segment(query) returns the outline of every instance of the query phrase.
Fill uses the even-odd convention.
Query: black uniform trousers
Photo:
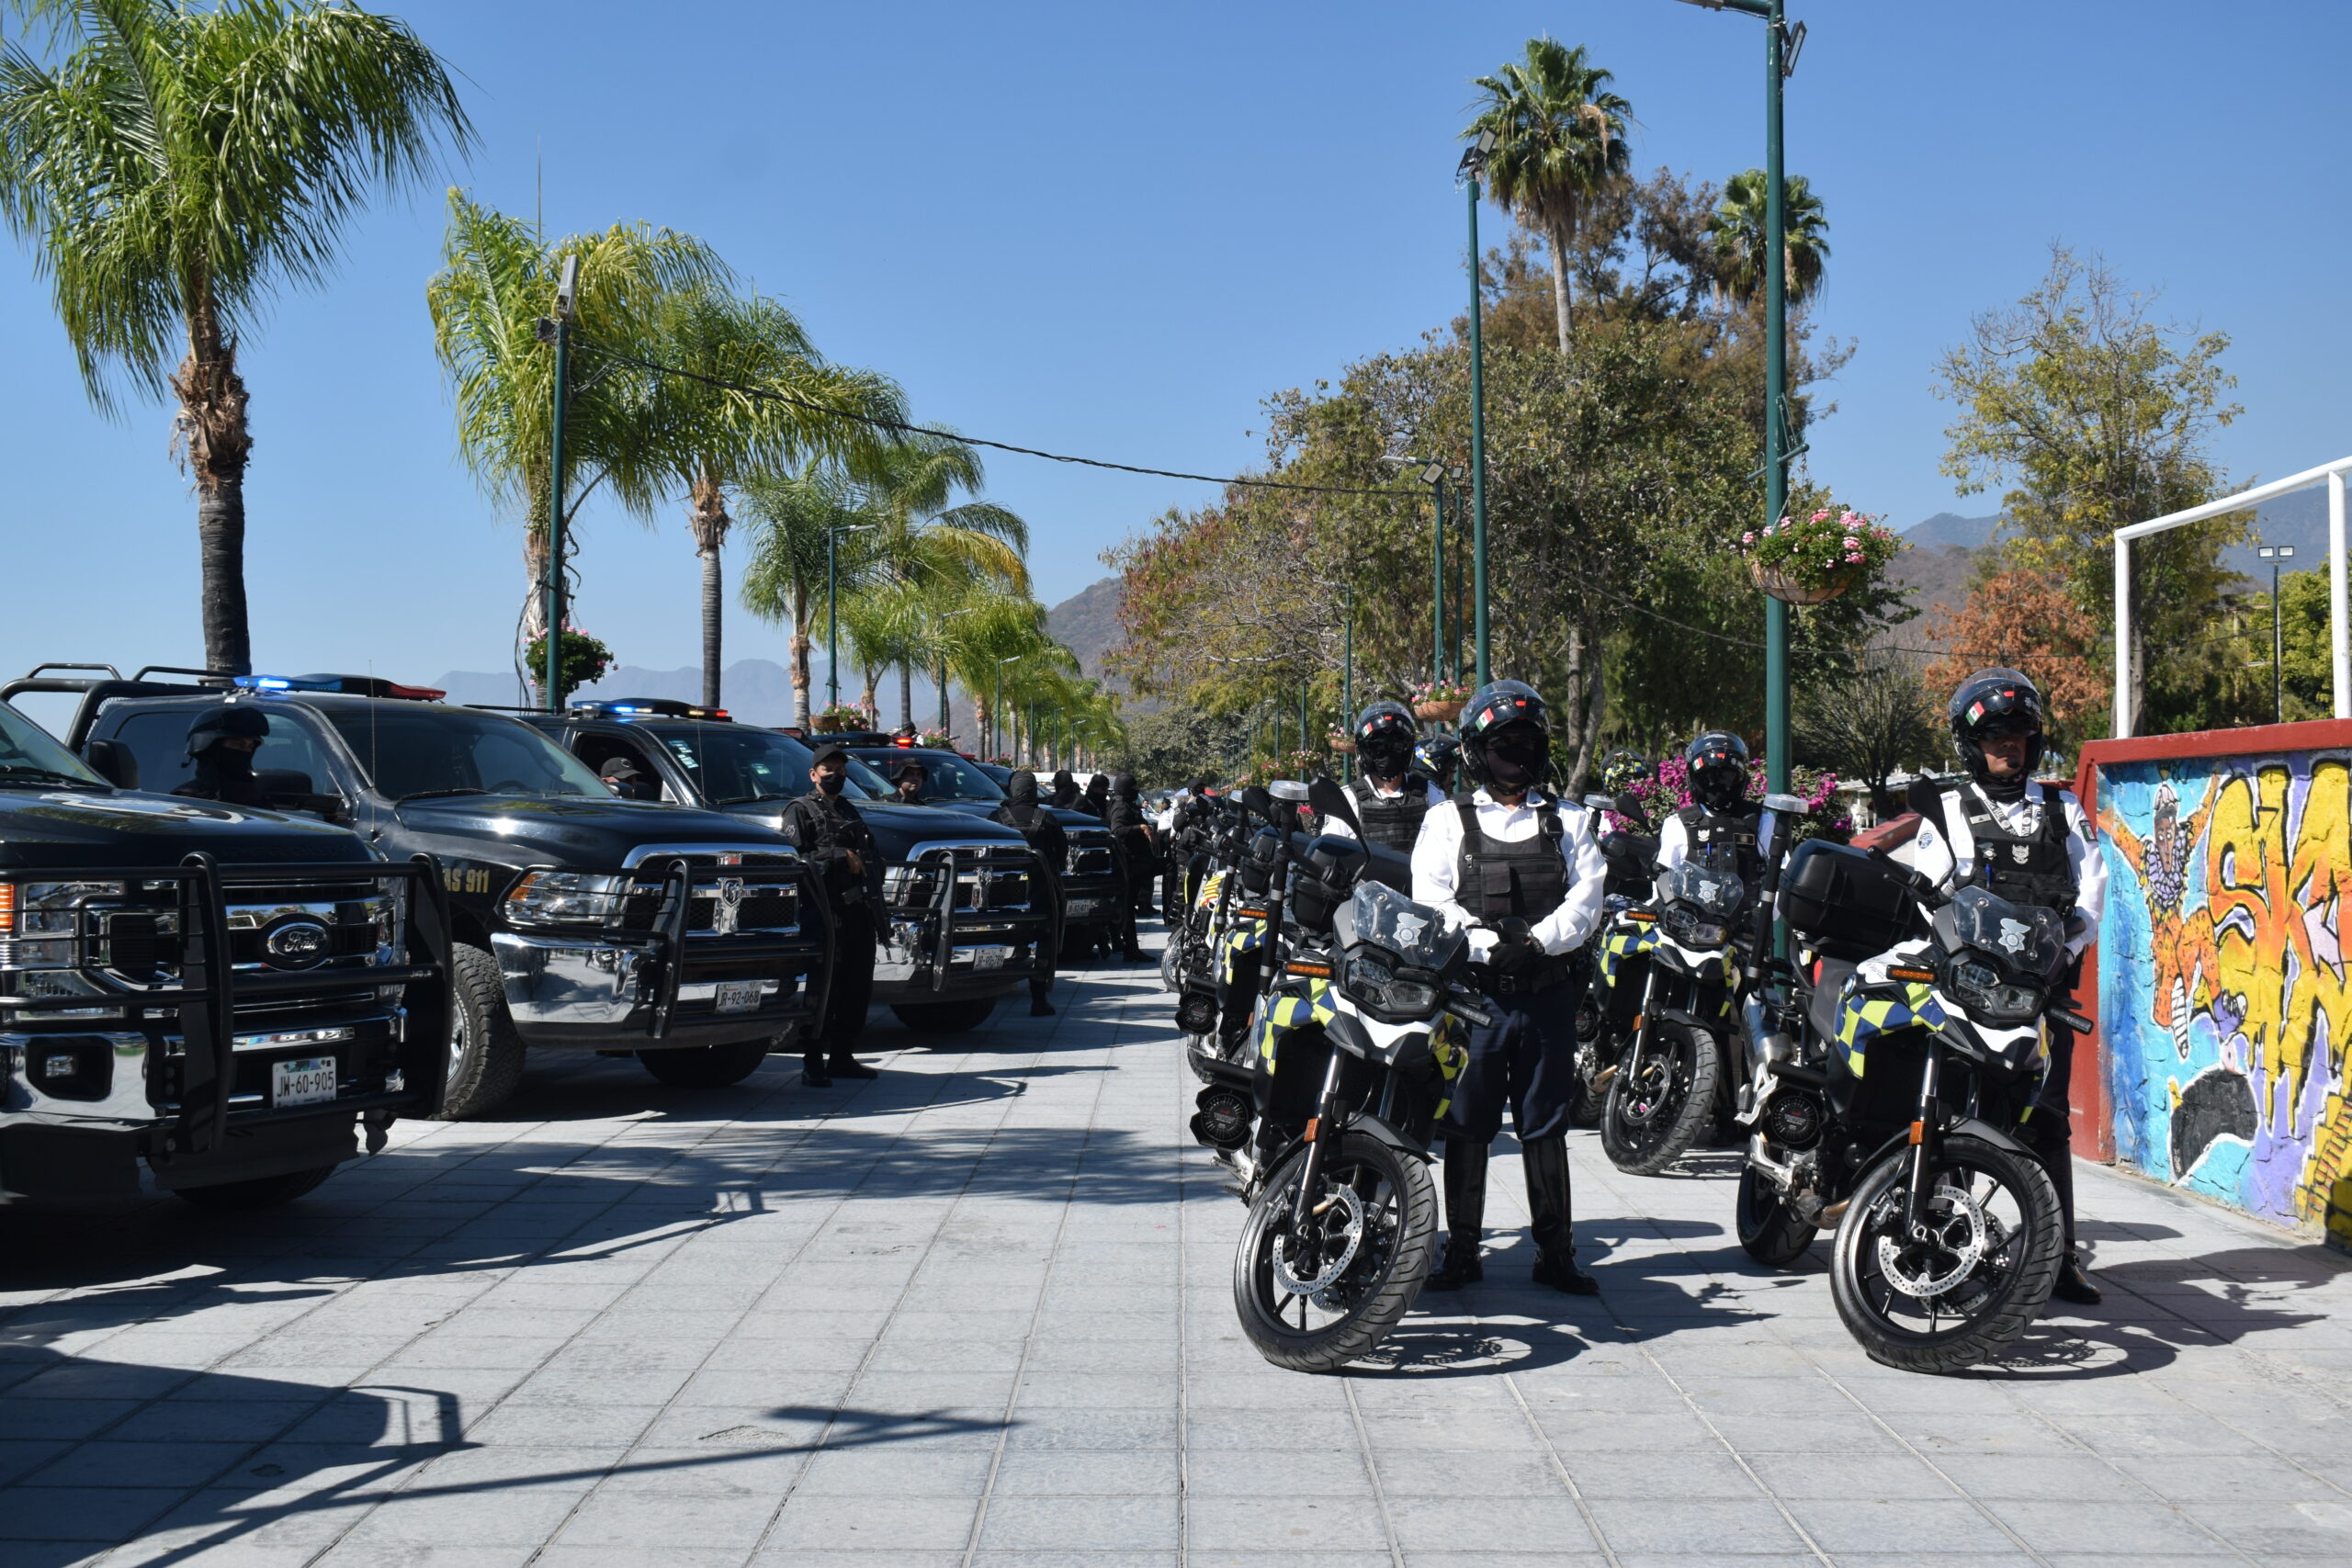
[[[1471,1027],[1466,1043],[1467,1060],[1453,1088],[1451,1108],[1440,1131],[1443,1135],[1482,1145],[1490,1142],[1500,1129],[1504,1108],[1509,1107],[1516,1136],[1522,1143],[1566,1136],[1582,1095],[1582,1081],[1577,1070],[1575,1017],[1588,978],[1580,966],[1544,992],[1482,998],[1480,1005],[1493,1016],[1491,1024]]]
[[[829,1055],[836,1057],[847,1055],[863,1031],[872,998],[876,952],[876,931],[871,907],[862,902],[835,910],[835,950],[825,1011],[815,1034],[809,1038],[805,1054],[812,1063]]]
[[[2071,1077],[2076,1036],[2072,1030],[2053,1021],[2048,1027],[2050,1071],[2033,1102],[2024,1138],[2045,1166],[2060,1201],[2065,1247],[2071,1253],[2076,1244],[2071,1146]]]

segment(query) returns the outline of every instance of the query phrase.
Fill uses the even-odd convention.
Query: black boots
[[[824,1054],[820,1050],[805,1055],[801,1081],[805,1086],[816,1088],[831,1088],[833,1080],[828,1070]]]
[[[1449,1138],[1445,1141],[1442,1168],[1443,1199],[1447,1229],[1446,1251],[1441,1266],[1425,1280],[1423,1289],[1449,1292],[1483,1279],[1480,1247],[1489,1154],[1488,1145]]]
[[[861,1063],[846,1052],[830,1055],[820,1050],[804,1055],[801,1082],[808,1087],[830,1088],[836,1078],[872,1079],[880,1077],[877,1069]]]
[[[1587,1295],[1598,1292],[1598,1281],[1577,1268],[1570,1206],[1570,1172],[1565,1136],[1523,1143],[1522,1149],[1532,1232],[1537,1252],[1532,1280],[1571,1294]]]
[[[2103,1295],[2082,1264],[2075,1244],[2074,1190],[2071,1151],[2068,1143],[2060,1140],[2056,1148],[2039,1151],[2059,1200],[2064,1239],[2064,1252],[2051,1293],[2058,1301],[2077,1305],[2098,1305]]]

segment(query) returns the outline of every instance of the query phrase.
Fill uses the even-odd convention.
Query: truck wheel
[[[764,1039],[707,1047],[639,1051],[637,1056],[648,1072],[662,1084],[682,1089],[709,1089],[728,1087],[744,1080],[764,1062],[773,1042]]]
[[[977,998],[946,1002],[914,1004],[893,1004],[891,1010],[906,1028],[920,1033],[941,1034],[961,1033],[978,1027],[989,1018],[996,1004],[996,998]]]
[[[261,1178],[175,1190],[176,1195],[198,1207],[220,1212],[251,1211],[277,1207],[294,1201],[314,1190],[334,1174],[336,1166],[331,1165]]]
[[[525,1048],[505,1009],[502,978],[493,954],[478,946],[452,943],[450,967],[455,1002],[445,1100],[437,1119],[452,1122],[483,1115],[508,1098],[518,1085],[524,1069]]]

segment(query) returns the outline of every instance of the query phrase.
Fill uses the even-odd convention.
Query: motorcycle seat
[[[1834,1046],[1838,1035],[1838,1010],[1845,983],[1858,966],[1852,962],[1825,958],[1819,964],[1819,973],[1808,1002],[1807,1020],[1816,1040]],[[1834,1064],[1841,1055],[1833,1049],[1829,1055]]]

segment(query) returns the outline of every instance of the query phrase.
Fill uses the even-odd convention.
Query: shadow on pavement
[[[2252,1335],[2289,1330],[2331,1317],[2326,1311],[2284,1310],[2256,1299],[2250,1287],[2288,1286],[2305,1291],[2333,1283],[2348,1267],[2314,1247],[2248,1247],[2183,1258],[2141,1259],[2095,1270],[2108,1293],[2101,1306],[2075,1308],[2054,1303],[1998,1364],[2004,1373],[2055,1380],[2088,1380],[2140,1373],[2170,1365],[2184,1349],[2235,1344]],[[2192,1288],[2209,1280],[2219,1290]]]

